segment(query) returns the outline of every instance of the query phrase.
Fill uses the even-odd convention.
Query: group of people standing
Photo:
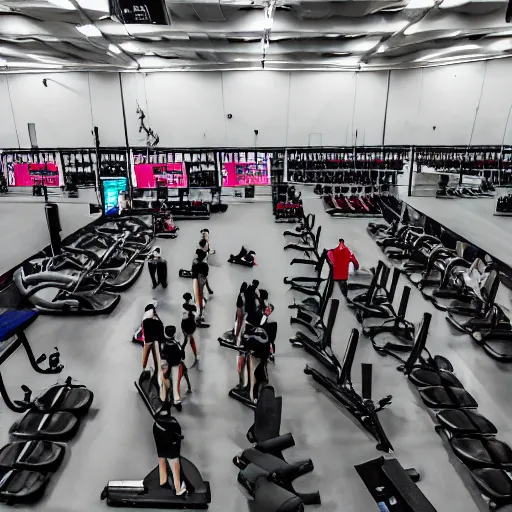
[[[181,441],[181,429],[178,422],[171,414],[171,404],[179,411],[182,410],[181,381],[184,377],[190,393],[191,385],[188,374],[188,369],[185,363],[186,350],[189,346],[194,357],[192,367],[199,363],[199,354],[194,335],[197,327],[207,327],[204,321],[204,309],[208,298],[205,293],[214,294],[208,282],[209,267],[208,256],[214,253],[210,247],[208,230],[203,228],[190,273],[193,280],[193,295],[187,291],[183,296],[181,327],[183,342],[178,341],[175,326],[165,326],[157,311],[156,301],[147,304],[144,311],[141,324],[134,337],[134,341],[143,344],[142,357],[142,370],[146,373],[151,355],[154,367],[152,378],[158,387],[162,409],[155,417],[153,433],[158,455],[159,465],[160,485],[165,488],[170,487],[168,476],[168,467],[171,471],[176,495],[180,496],[187,493],[186,485],[181,479],[179,456]],[[154,289],[157,285],[167,286],[166,263],[162,256],[160,248],[156,248],[148,260],[148,266]]]

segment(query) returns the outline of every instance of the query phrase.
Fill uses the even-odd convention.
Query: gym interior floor
[[[124,294],[119,306],[110,316],[89,318],[40,317],[26,333],[37,354],[58,345],[65,368],[63,376],[71,375],[95,391],[94,405],[69,448],[65,464],[54,477],[44,499],[34,509],[49,512],[88,512],[108,509],[98,496],[109,479],[142,479],[157,463],[151,429],[152,421],[133,384],[140,374],[140,348],[130,342],[146,303],[153,297],[158,300],[158,311],[166,324],[179,323],[183,293],[191,289],[191,280],[178,279],[178,268],[189,268],[201,228],[209,227],[213,247],[218,251],[211,261],[210,282],[215,292],[206,312],[212,327],[198,332],[201,355],[200,368],[189,371],[194,393],[186,398],[182,413],[176,413],[185,434],[181,452],[198,466],[204,478],[210,481],[212,490],[211,512],[237,512],[249,509],[246,498],[236,486],[237,471],[231,458],[249,445],[244,435],[252,423],[253,414],[249,409],[228,397],[228,390],[237,383],[235,353],[219,346],[216,337],[232,326],[236,294],[242,281],[257,278],[268,291],[275,310],[272,317],[279,323],[276,364],[269,364],[270,380],[283,399],[282,432],[292,431],[297,445],[285,454],[290,461],[311,457],[316,467],[313,473],[297,480],[297,489],[308,491],[319,488],[322,498],[321,509],[327,512],[359,512],[377,509],[353,466],[381,455],[375,448],[375,443],[335,401],[303,374],[304,365],[322,366],[300,348],[293,348],[288,341],[295,331],[289,324],[293,295],[283,283],[283,277],[304,271],[300,266],[288,266],[295,252],[283,252],[285,224],[274,224],[269,203],[233,204],[225,214],[214,215],[210,221],[181,221],[178,239],[158,241],[169,264],[169,288],[152,291],[146,270],[134,287]],[[394,403],[378,415],[395,449],[394,454],[404,467],[416,467],[423,476],[419,486],[438,511],[469,512],[488,510],[472,487],[464,484],[468,478],[435,432],[429,414],[392,359],[376,355],[369,342],[362,337],[353,370],[353,382],[360,391],[360,362],[374,362],[373,395],[376,400],[391,393]],[[450,358],[460,379],[481,405],[479,411],[496,423],[500,438],[512,444],[512,397],[509,386],[509,368],[492,361],[466,337],[453,334],[441,313],[433,308],[413,289],[407,317],[417,323],[425,310],[434,314],[428,345],[432,351]],[[321,246],[333,247],[342,236],[366,268],[374,265],[383,255],[366,232],[367,219],[333,219],[326,215],[318,198],[305,199],[305,212],[317,213],[317,225],[323,225]],[[21,349],[1,369],[11,396],[21,397],[20,384],[28,384],[36,393],[55,379],[34,373]],[[358,324],[342,299],[333,337],[333,349],[342,359],[351,329]],[[259,266],[249,269],[225,263],[230,252],[237,252],[242,244],[256,251]],[[0,440],[8,441],[8,429],[17,416],[4,406],[0,408]],[[406,281],[401,278],[397,298]]]

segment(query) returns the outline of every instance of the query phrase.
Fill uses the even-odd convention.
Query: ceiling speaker
[[[122,24],[155,24],[166,25],[170,24],[165,4],[165,0],[109,0],[110,15],[117,17]]]

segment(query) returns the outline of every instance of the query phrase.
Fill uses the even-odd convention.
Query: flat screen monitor
[[[264,186],[270,185],[270,174],[271,168],[270,155],[263,153],[254,153],[248,156],[235,154],[224,154],[222,168],[222,187],[229,187]]]
[[[128,181],[126,177],[120,177],[116,178],[101,178],[102,188],[103,212],[105,216],[119,215],[121,208],[120,199],[122,199],[121,192],[127,192],[128,188]]]
[[[170,189],[179,189],[188,187],[188,182],[186,170],[184,161],[174,163],[158,163],[152,164],[142,163],[134,164],[134,170],[136,185],[137,188],[148,189],[155,189],[163,185]]]

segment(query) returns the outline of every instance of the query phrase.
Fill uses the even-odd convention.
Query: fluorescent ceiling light
[[[98,28],[95,26],[91,24],[86,24],[88,25],[76,26],[77,30],[81,33],[87,37],[101,37],[102,35]]]
[[[341,36],[341,34],[326,34],[325,37],[330,38],[336,38]],[[349,37],[348,35],[347,37]]]
[[[358,41],[351,43],[352,47],[351,46],[350,51],[357,52],[364,52],[368,51],[372,49],[376,46],[377,43],[376,43],[375,39],[371,40],[369,40],[363,39],[365,40]]]
[[[7,65],[7,60],[3,59],[0,58],[0,67],[6,67]]]
[[[109,7],[108,0],[78,0],[79,5],[85,9],[109,13]]]
[[[121,49],[117,46],[112,44],[109,44],[108,49],[111,52],[115,54],[119,54],[121,53]]]
[[[143,54],[146,56],[154,56],[156,55],[153,51],[149,51]]]
[[[126,51],[130,53],[140,53],[140,51],[136,44],[135,44],[132,42],[126,42],[120,44],[121,48]]]
[[[463,32],[460,30],[458,30],[443,36],[443,38],[454,38],[460,35]]]
[[[468,45],[458,46],[451,48],[445,49],[445,50],[428,55],[415,60],[415,62],[429,60],[433,58],[439,57],[449,53],[461,52],[469,50],[480,49],[480,46],[473,44]]]
[[[489,48],[494,51],[504,51],[511,50],[512,48],[512,40],[510,39],[503,39],[497,41],[490,44]]]
[[[264,27],[265,30],[269,30],[272,28],[274,20],[273,18],[265,16]]]
[[[384,52],[388,49],[386,45],[382,44],[381,44],[376,51],[378,53],[382,53]]]
[[[29,62],[20,62],[16,61],[14,62],[9,62],[8,65],[10,67],[17,67],[29,69],[34,68],[63,68],[63,65],[57,64],[48,64]]]
[[[63,9],[70,10],[76,10],[74,6],[70,1],[71,0],[49,0],[50,3],[54,5]]]
[[[486,55],[481,53],[474,53],[476,54],[471,54],[459,56],[454,56],[442,57],[434,59],[433,59],[429,62],[447,62],[457,60],[463,60],[477,58],[482,57],[486,57]]]

